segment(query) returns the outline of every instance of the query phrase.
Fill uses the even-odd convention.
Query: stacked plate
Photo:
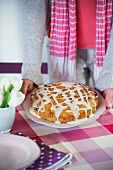
[[[26,137],[20,136],[9,134],[1,134],[0,137],[0,170],[16,170],[28,167],[29,166],[40,156],[40,149],[36,143],[32,140]]]

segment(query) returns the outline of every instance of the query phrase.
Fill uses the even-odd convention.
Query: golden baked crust
[[[86,85],[78,83],[68,82],[58,82],[54,83],[41,85],[37,87],[36,91],[31,94],[31,105],[30,112],[34,114],[43,119],[54,122],[59,122],[64,123],[68,122],[75,121],[78,119],[82,119],[86,118],[95,113],[96,110],[98,105],[98,96],[96,91],[90,87]]]

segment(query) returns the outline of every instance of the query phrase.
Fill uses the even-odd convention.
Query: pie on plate
[[[83,84],[70,82],[55,82],[57,83],[46,84],[38,86],[34,91],[29,94],[23,104],[23,106],[28,116],[29,117],[33,120],[37,122],[56,127],[70,127],[83,124],[83,123],[90,122],[89,120],[93,121],[94,120],[105,110],[105,105],[104,100],[98,91],[97,91],[91,87],[88,86]],[[27,99],[27,104],[26,102]],[[97,112],[100,111],[99,113]]]

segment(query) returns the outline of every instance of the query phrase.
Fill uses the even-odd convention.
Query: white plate
[[[41,119],[42,118],[38,118],[34,113],[34,115],[30,113],[30,99],[31,93],[28,95],[22,105],[28,117],[35,122],[46,125],[51,127],[60,128],[68,128],[76,126],[80,126],[81,125],[90,123],[95,120],[104,112],[106,108],[104,99],[100,94],[98,91],[96,91],[98,95],[99,99],[99,105],[95,113],[96,114],[92,114],[94,115],[90,117],[85,119],[79,120],[73,121],[75,122],[67,123],[62,123],[56,124],[56,123]]]
[[[30,139],[26,137],[20,136],[9,134],[1,134],[0,137],[0,170],[16,170],[28,167],[29,166],[40,156],[40,149],[36,143]]]

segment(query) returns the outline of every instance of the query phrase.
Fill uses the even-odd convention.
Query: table
[[[98,119],[93,122],[89,124],[71,128],[61,129],[54,128],[39,124],[34,122],[28,118],[25,112],[21,106],[20,106],[16,108],[16,116],[14,124],[12,129],[10,133],[13,134],[20,132],[27,136],[28,136],[32,139],[35,139],[48,145],[51,147],[64,152],[71,153],[73,154],[72,163],[71,165],[64,169],[69,170],[113,170],[113,110],[111,109],[104,115],[99,117]]]

